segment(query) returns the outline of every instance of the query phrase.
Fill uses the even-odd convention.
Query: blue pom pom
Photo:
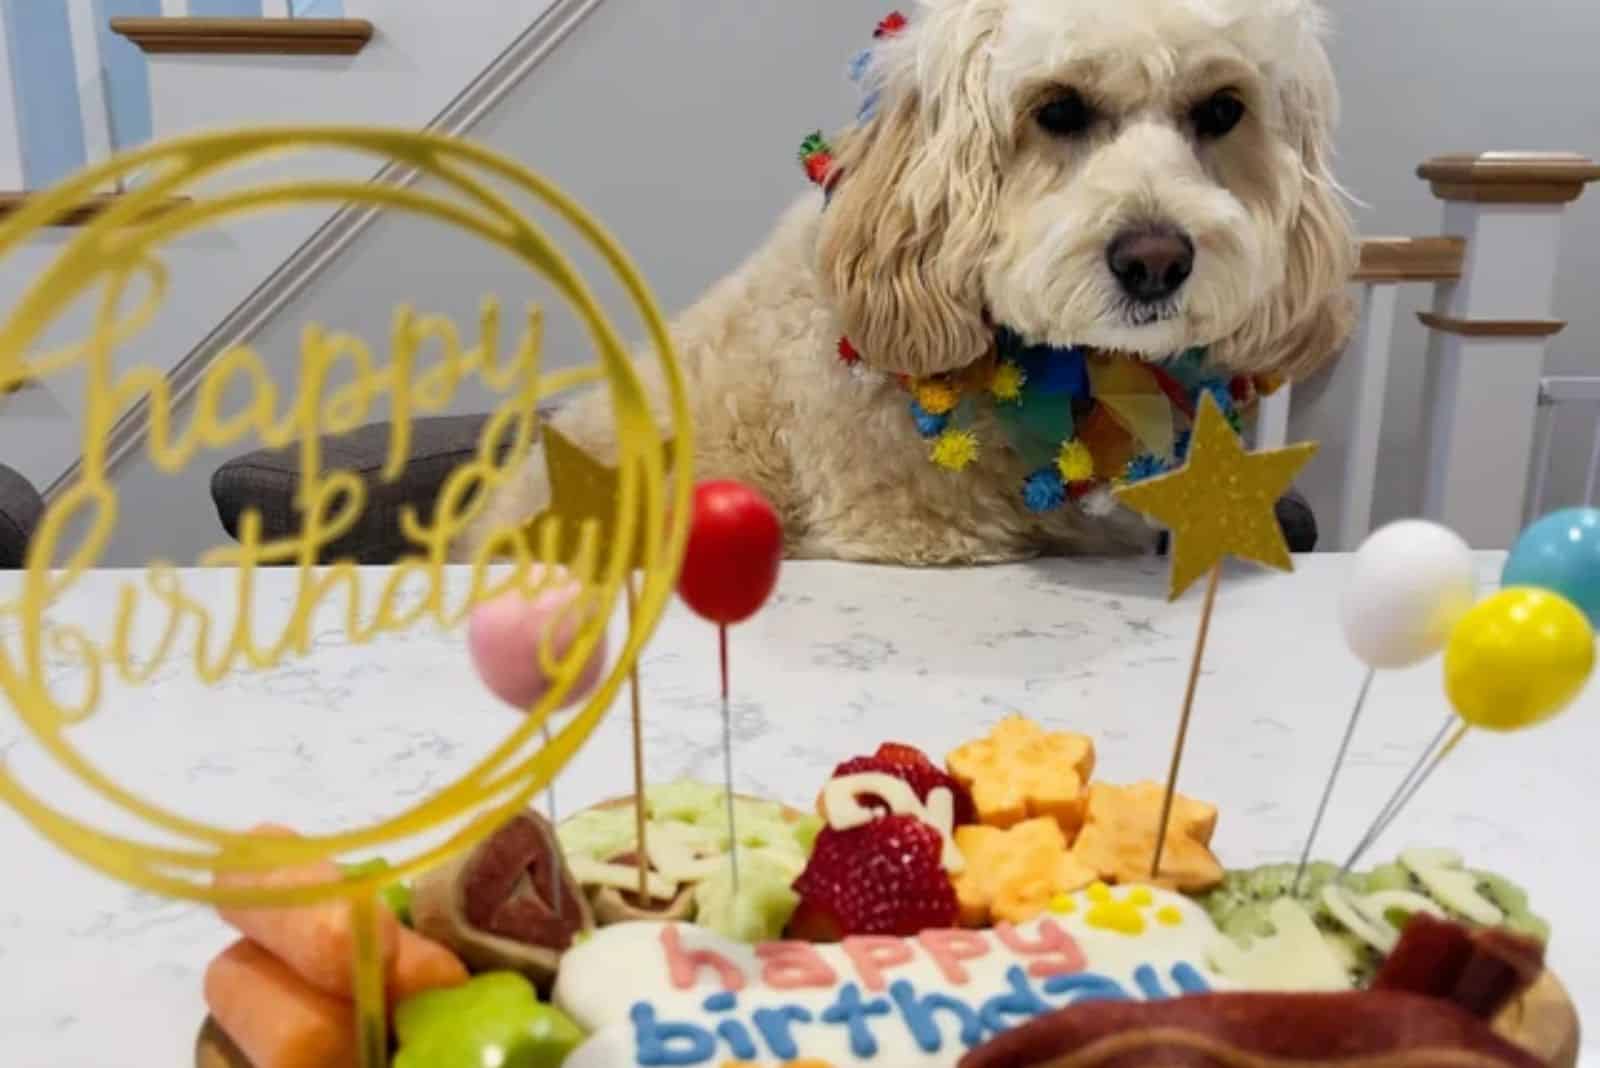
[[[1039,469],[1028,476],[1024,481],[1022,494],[1026,508],[1035,513],[1046,513],[1059,507],[1066,501],[1066,487],[1059,472],[1053,466]]]
[[[849,65],[849,77],[852,82],[860,83],[866,74],[873,56],[873,50],[869,48],[863,50],[853,57]]]
[[[1227,382],[1211,381],[1202,384],[1201,392],[1210,394],[1216,402],[1221,412],[1226,416],[1233,412],[1234,408],[1232,396]],[[1201,397],[1197,394],[1195,400],[1197,412]]]
[[[1158,457],[1149,453],[1142,453],[1132,458],[1128,463],[1124,475],[1124,481],[1128,483],[1135,483],[1166,473],[1166,464]]]
[[[950,420],[949,413],[934,414],[926,411],[913,399],[910,403],[910,410],[918,432],[924,438],[934,438],[940,435],[946,428]]]

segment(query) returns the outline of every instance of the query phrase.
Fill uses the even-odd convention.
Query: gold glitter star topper
[[[552,516],[560,521],[561,559],[570,561],[577,552],[582,524],[591,520],[598,525],[597,561],[606,559],[620,501],[617,469],[596,459],[565,435],[546,423],[541,430],[550,494],[549,506],[524,527],[528,539],[536,539],[540,527]],[[663,470],[670,470],[674,460],[673,442],[667,439],[663,444]],[[643,542],[637,542],[628,557],[629,568],[635,568],[643,555]],[[637,528],[640,538],[644,534],[643,523]]]
[[[547,518],[554,517],[559,521],[560,559],[570,562],[580,549],[582,524],[592,521],[598,525],[595,559],[606,559],[621,499],[617,468],[600,462],[546,422],[541,431],[551,503],[524,528],[527,539],[534,540]],[[630,664],[629,674],[636,843],[637,856],[648,856],[642,717],[642,695],[637,664]],[[636,603],[636,594],[632,572],[644,557],[644,524],[640,524],[634,545],[627,558],[629,571],[623,582],[631,629]],[[663,472],[672,469],[675,453],[672,438],[663,441]],[[638,868],[638,894],[648,900],[648,865],[640,864]],[[547,794],[550,823],[558,824],[553,780]]]
[[[1318,448],[1315,442],[1255,453],[1248,452],[1212,395],[1203,393],[1198,408],[1185,465],[1177,471],[1114,491],[1119,502],[1165,525],[1169,529],[1171,562],[1169,599],[1176,600],[1203,574],[1209,576],[1155,837],[1150,878],[1158,880],[1182,758],[1224,558],[1231,555],[1290,572],[1293,564],[1274,506]]]
[[[1165,525],[1171,533],[1171,575],[1169,597],[1176,600],[1199,578],[1219,566],[1228,554],[1285,571],[1292,571],[1292,560],[1274,506],[1319,447],[1313,441],[1255,454],[1247,451],[1210,393],[1205,393],[1199,407],[1184,468],[1114,491],[1120,503]]]

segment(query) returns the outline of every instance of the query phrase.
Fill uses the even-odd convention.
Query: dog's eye
[[[1077,90],[1066,90],[1041,105],[1035,112],[1035,118],[1040,127],[1053,135],[1065,137],[1077,136],[1085,132],[1096,118],[1095,111]]]
[[[1220,138],[1231,132],[1243,118],[1246,110],[1243,101],[1232,90],[1224,90],[1216,93],[1197,105],[1191,110],[1190,117],[1198,135],[1204,138]]]

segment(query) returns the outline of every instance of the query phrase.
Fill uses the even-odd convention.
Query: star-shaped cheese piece
[[[1170,597],[1175,599],[1229,555],[1286,571],[1292,570],[1292,560],[1275,512],[1276,503],[1317,450],[1316,443],[1303,443],[1269,451],[1249,453],[1210,393],[1202,395],[1184,467],[1174,472],[1118,488],[1114,494],[1122,504],[1167,527],[1172,535]]]
[[[981,823],[994,827],[1007,828],[1035,815],[1054,818],[1070,841],[1083,821],[1086,784],[1093,772],[1095,756],[1091,739],[1072,732],[1048,731],[1018,714],[1003,718],[985,738],[964,744],[947,756],[947,769],[971,794]]]
[[[1151,781],[1123,787],[1097,783],[1090,785],[1085,823],[1072,848],[1074,856],[1108,882],[1127,883],[1149,882],[1186,892],[1200,892],[1216,886],[1222,880],[1223,868],[1208,848],[1218,816],[1216,807],[1175,793],[1158,876],[1150,879],[1150,869],[1164,795],[1164,787]]]
[[[612,549],[611,542],[618,523],[620,498],[618,469],[600,462],[565,435],[546,422],[542,431],[544,454],[550,492],[549,506],[525,525],[524,534],[533,553],[539,556],[542,539],[541,527],[553,520],[559,524],[557,562],[571,564],[578,553],[583,525],[590,522],[597,527],[596,566],[607,560]],[[630,568],[639,566],[644,554],[644,516],[636,516],[634,545],[627,559]],[[663,470],[671,469],[673,461],[673,441],[663,441]]]
[[[980,825],[966,825],[956,829],[956,842],[968,864],[953,878],[963,925],[984,927],[995,921],[1023,923],[1044,913],[1056,896],[1083,888],[1095,880],[1097,873],[1072,855],[1064,832],[1053,817],[1040,816],[1004,829]]]

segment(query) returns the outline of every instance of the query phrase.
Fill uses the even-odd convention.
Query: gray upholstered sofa
[[[386,485],[377,478],[387,456],[389,425],[375,423],[346,435],[325,440],[323,450],[326,467],[355,470],[366,480],[369,505],[355,527],[325,552],[324,559],[350,558],[362,563],[378,564],[393,561],[407,548],[397,525],[401,506],[412,505],[427,520],[441,486],[454,466],[475,453],[484,416],[425,418],[414,422],[411,461],[400,479]],[[252,506],[263,516],[263,537],[282,537],[294,533],[300,524],[293,503],[298,482],[298,460],[293,450],[261,450],[233,459],[215,471],[210,488],[221,523],[230,536],[237,536],[239,516]],[[1317,541],[1316,519],[1304,498],[1294,491],[1278,502],[1277,513],[1292,551],[1309,552]]]
[[[21,567],[24,561],[29,540],[44,510],[44,503],[39,493],[25,477],[0,463],[0,568],[12,569]]]

